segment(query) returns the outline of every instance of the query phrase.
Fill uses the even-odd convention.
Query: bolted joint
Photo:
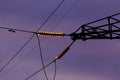
[[[71,33],[70,35],[72,40],[74,41],[78,39],[80,39],[84,41],[88,40],[86,39],[84,34],[82,33]]]
[[[77,33],[71,33],[70,35],[72,40],[74,41],[78,39],[78,35],[75,34]]]

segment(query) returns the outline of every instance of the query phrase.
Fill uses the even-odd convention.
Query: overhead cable
[[[4,67],[5,69],[7,65],[20,53],[31,40],[35,35],[34,33],[25,43],[15,54],[1,69],[0,70],[1,73],[4,69]],[[55,9],[48,17],[43,23],[36,31],[37,32],[43,27],[54,14],[62,4],[64,1],[64,0],[61,1],[61,2]]]
[[[56,61],[54,62],[55,68],[55,72],[53,78],[53,80],[57,80],[56,79],[57,68]]]
[[[55,59],[43,67],[39,69],[35,72],[26,78],[24,79],[27,80],[31,78],[38,73],[50,65],[54,62],[60,60],[68,51],[75,41],[74,41],[66,47],[63,51],[62,53],[55,57]],[[55,71],[54,80],[56,76],[56,63],[55,65]]]
[[[45,68],[47,67],[56,61],[57,60],[54,60],[52,61],[43,67],[39,69],[35,72],[26,78],[24,79],[27,80],[29,79],[41,71]]]
[[[40,40],[38,35],[36,35],[37,37],[38,42],[39,52],[40,56],[43,69],[46,79],[47,80],[48,80],[48,78],[45,67],[44,68],[45,64],[44,66],[44,61],[42,52]]]
[[[52,29],[52,30],[57,27],[66,16],[66,15],[70,14],[69,13],[75,6],[78,2],[80,0],[76,0],[74,3],[68,10],[62,17],[58,22]]]
[[[25,44],[20,48],[10,60],[0,69],[0,73],[1,72],[5,69],[3,68],[6,68],[11,61],[19,54],[30,41],[34,36],[32,36],[28,39],[30,40],[27,40]]]

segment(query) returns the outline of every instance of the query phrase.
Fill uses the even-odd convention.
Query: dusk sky
[[[56,80],[120,80],[120,41],[118,40],[89,40],[85,41],[79,40],[73,44],[71,48],[64,57],[57,61],[57,71]],[[64,0],[63,4],[61,5],[55,13],[41,29],[42,31],[46,31],[63,32],[67,34],[69,34],[73,32],[77,29],[83,24],[85,24],[92,21],[103,18],[113,14],[120,13],[120,0]],[[32,31],[36,31],[61,2],[63,0],[0,0],[0,27],[3,27],[23,30]],[[36,36],[35,35],[32,39],[20,53],[5,67],[3,71],[0,72],[0,80],[23,80],[36,71],[42,67],[39,51],[39,47]],[[14,32],[8,32],[10,31],[4,29],[0,29],[0,69],[6,64],[25,43],[33,34],[31,33],[18,32],[17,30],[14,34]],[[41,48],[43,55],[45,65],[52,61],[55,57],[63,51],[72,41],[70,37],[59,38],[45,37],[40,37],[41,47]],[[46,68],[47,73],[49,80],[53,80],[54,72],[55,72],[54,68],[54,64],[52,64]],[[43,70],[37,74],[29,79],[30,80],[46,80]],[[117,18],[120,19],[120,16]]]

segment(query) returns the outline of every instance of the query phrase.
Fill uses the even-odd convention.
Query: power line
[[[57,56],[55,57],[55,60],[52,61],[52,62],[50,62],[49,64],[38,70],[24,80],[27,80],[29,79],[38,73],[39,72],[54,62],[54,61],[56,61],[60,59],[65,55],[73,44],[77,40],[77,38],[79,39],[79,37],[81,38],[81,36],[78,36],[84,33],[78,33],[78,34],[77,33],[76,34],[71,34],[71,37],[73,37],[73,42],[70,44],[63,50],[63,52]],[[105,19],[111,18],[113,16],[119,15],[120,13],[113,15],[109,17],[106,17],[106,18],[102,18],[103,19],[97,20],[97,21],[91,22],[87,24],[83,27],[84,28],[84,27],[89,27],[89,28],[83,31],[87,31],[87,30],[90,30],[94,28],[89,26],[86,26],[90,24],[100,21]],[[117,22],[109,23],[109,25],[107,24],[107,25],[102,25],[102,28],[103,26],[107,26],[107,25],[109,26],[109,25],[111,25],[116,23],[120,23],[120,20],[117,20],[117,19],[115,21],[117,21]],[[90,33],[90,34],[97,34],[97,32],[95,32],[92,30],[93,32]],[[120,31],[120,30],[115,30],[115,32]],[[101,26],[98,26],[97,29],[99,29],[98,27],[100,27],[101,28]],[[120,28],[116,27],[117,29],[120,29]],[[105,33],[108,33],[109,31],[107,31]],[[89,33],[85,33],[85,34],[89,34]],[[78,29],[80,29],[79,27]],[[118,36],[118,37],[120,37]],[[93,38],[94,39],[94,37]],[[102,37],[102,38],[104,38]],[[115,26],[114,26],[115,27]],[[101,29],[100,29],[101,30]],[[103,29],[102,30],[103,30]],[[78,31],[78,30],[77,30]],[[90,31],[89,31],[90,32]],[[96,38],[95,39],[96,39]],[[106,38],[105,39],[106,39]]]
[[[39,69],[35,72],[26,78],[24,79],[27,80],[29,79],[41,71],[45,68],[47,67],[56,61],[55,59],[43,67]]]
[[[55,71],[54,75],[53,80],[55,80],[56,76],[56,72],[57,68],[56,63],[56,59],[55,59],[43,67],[39,69],[32,74],[26,78],[24,79],[27,80],[28,80],[41,71],[45,68],[52,64],[53,63],[55,63]]]
[[[56,78],[57,68],[56,60],[54,63],[55,67],[55,72],[53,78],[53,80],[57,79]]]
[[[0,70],[1,73],[7,65],[19,54],[30,41],[34,36],[33,34],[29,39],[30,40],[27,40],[25,44],[16,52],[18,53],[15,53],[15,55],[3,66]]]
[[[9,69],[6,71],[1,75],[0,74],[0,78],[4,76],[13,69],[21,63],[27,56],[31,54],[36,47],[37,46],[33,47],[33,49],[32,49],[24,56],[22,57],[24,58],[22,58],[15,64]]]
[[[0,27],[0,29],[5,29],[9,31],[10,32],[14,32],[15,33],[17,31],[21,32],[32,33],[36,34],[36,32],[26,30],[16,29],[3,27]]]
[[[47,67],[52,64],[52,63],[57,61],[63,57],[68,51],[75,41],[74,41],[68,45],[63,51],[62,53],[55,57],[55,59],[43,67],[39,69],[35,72],[26,78],[24,79],[26,80],[30,79],[32,77]],[[55,80],[56,74],[56,62],[55,64],[55,69],[54,80]]]
[[[52,29],[52,30],[59,25],[66,16],[66,15],[70,14],[69,13],[75,6],[78,2],[80,0],[76,0],[74,3],[68,10],[62,17],[58,22]]]
[[[36,32],[38,32],[48,21],[54,14],[63,3],[65,1],[63,0],[61,2],[55,9],[48,17],[44,22],[37,30]]]
[[[20,53],[31,40],[35,35],[34,33],[25,43],[17,52],[18,53],[14,53],[16,54],[3,66],[0,70],[1,73],[4,69],[4,67],[5,69],[7,65]],[[43,23],[36,31],[37,32],[43,27],[54,14],[62,4],[64,1],[64,0],[61,1],[61,2],[55,9],[48,17]]]
[[[40,40],[38,36],[39,35],[36,35],[38,40],[39,48],[41,59],[43,69],[46,79],[47,80],[49,80],[47,74],[44,63],[44,61],[41,48]],[[57,66],[56,65],[56,61],[54,61],[55,71],[53,78],[53,80],[55,80],[56,76],[56,72]]]
[[[48,78],[46,70],[44,66],[45,66],[44,63],[43,54],[42,53],[40,40],[38,35],[36,35],[37,37],[39,49],[40,56],[43,69],[46,79],[47,80],[48,80]]]

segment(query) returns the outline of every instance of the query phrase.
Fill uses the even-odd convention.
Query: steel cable
[[[39,50],[41,61],[43,69],[46,79],[47,80],[48,80],[48,78],[46,70],[44,66],[45,66],[44,63],[43,55],[42,52],[40,40],[38,35],[36,34],[37,37]]]
[[[45,68],[47,67],[56,61],[56,59],[55,59],[43,67],[39,69],[32,74],[26,78],[24,79],[27,80],[29,79],[41,71]]]
[[[16,56],[20,53],[31,40],[36,34],[33,34],[25,43],[15,54],[4,66],[0,69],[0,73],[1,72],[7,67],[9,63],[11,63]],[[43,27],[54,14],[57,10],[62,4],[64,1],[64,0],[61,1],[61,2],[55,9],[48,17],[43,23],[36,31],[37,32]]]

